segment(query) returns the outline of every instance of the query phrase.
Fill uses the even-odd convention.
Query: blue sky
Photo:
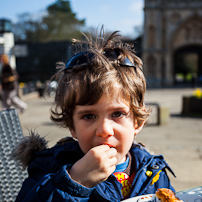
[[[135,27],[143,25],[143,8],[144,0],[70,0],[72,10],[76,15],[78,19],[86,19],[86,27],[97,27],[103,24],[106,30],[111,31],[119,30],[123,36],[129,36],[133,37],[135,34]],[[28,12],[35,15],[38,15],[44,12],[47,6],[55,2],[55,0],[0,0],[0,18],[8,18],[15,22],[17,19],[18,15],[23,13]]]

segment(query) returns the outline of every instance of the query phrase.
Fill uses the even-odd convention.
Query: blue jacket
[[[46,149],[40,152],[36,152],[28,168],[29,177],[24,182],[20,192],[15,202],[52,202],[75,201],[85,202],[90,201],[97,202],[102,201],[113,201],[117,202],[122,200],[120,191],[122,186],[117,180],[113,174],[105,181],[92,188],[85,187],[73,181],[66,170],[70,169],[74,163],[84,156],[77,142],[70,138],[65,144],[56,146],[50,149]],[[174,190],[170,183],[169,179],[166,173],[166,169],[173,173],[172,171],[164,159],[162,155],[157,156],[149,154],[141,144],[133,144],[130,151],[133,161],[131,162],[135,164],[135,177],[132,184],[130,198],[133,197],[146,194],[154,194],[158,188],[168,188]]]

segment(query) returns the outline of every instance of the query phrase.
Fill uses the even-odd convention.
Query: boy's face
[[[114,96],[110,97],[104,94],[96,104],[92,105],[86,105],[82,106],[80,105],[76,105],[73,115],[74,130],[71,131],[72,135],[77,139],[81,148],[84,153],[86,153],[92,148],[101,145],[107,145],[113,147],[117,150],[117,156],[118,164],[124,162],[126,158],[126,155],[129,150],[130,149],[134,139],[134,134],[138,133],[140,129],[136,129],[135,119],[131,111],[128,103],[120,99],[119,98],[118,94]]]

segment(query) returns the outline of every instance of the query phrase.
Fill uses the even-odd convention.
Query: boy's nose
[[[98,136],[104,136],[102,137],[113,136],[114,134],[114,130],[110,121],[111,120],[105,119],[101,121],[100,121],[97,127],[96,134]]]

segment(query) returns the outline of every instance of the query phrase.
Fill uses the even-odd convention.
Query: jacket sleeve
[[[34,180],[30,178],[27,179],[23,185],[21,190],[16,200],[16,202],[38,202],[38,201],[42,202],[75,201],[79,201],[83,202],[88,201],[92,192],[94,188],[88,188],[81,185],[72,180],[66,170],[68,165],[64,165],[57,173],[51,173],[44,176],[37,182],[33,182]]]

